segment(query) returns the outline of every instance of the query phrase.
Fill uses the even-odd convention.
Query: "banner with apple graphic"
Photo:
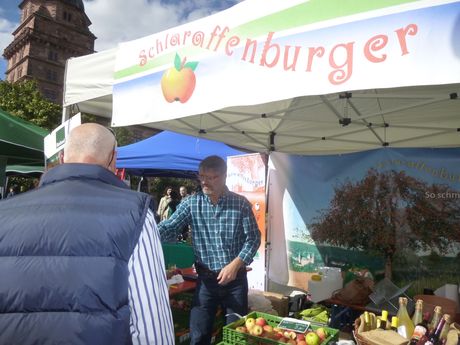
[[[398,0],[368,1],[355,1],[344,3],[340,0],[311,1],[299,0],[270,0],[264,1],[246,0],[226,10],[205,18],[119,45],[115,64],[112,125],[119,126],[158,122],[212,112],[230,107],[260,104],[302,96],[324,94],[354,90],[396,87],[414,85],[432,85],[458,82],[460,41],[453,39],[451,33],[457,31],[460,2],[451,0],[436,1]]]

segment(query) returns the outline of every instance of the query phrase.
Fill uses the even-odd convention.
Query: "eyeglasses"
[[[202,175],[201,174],[197,176],[200,181],[203,182],[205,181],[212,182],[214,181],[222,175],[212,175],[214,176]]]
[[[115,142],[114,140],[114,145],[112,150],[111,157],[109,162],[108,167],[111,165],[114,158],[114,156],[117,146],[116,134],[114,130],[110,127],[106,127],[112,134],[114,136]]]

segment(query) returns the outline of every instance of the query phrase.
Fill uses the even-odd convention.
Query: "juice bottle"
[[[395,331],[396,333],[397,331],[397,330],[399,322],[398,318],[395,316],[393,316],[391,320],[391,330]]]
[[[414,313],[412,317],[412,321],[414,325],[417,325],[422,322],[423,318],[423,300],[419,299],[416,302],[415,309]]]
[[[440,340],[442,341],[447,339],[447,335],[449,331],[450,325],[452,321],[451,316],[448,314],[444,314],[443,318],[445,319],[445,324],[441,332],[440,336]]]
[[[441,319],[442,317],[442,307],[440,306],[436,306],[434,309],[434,311],[432,319],[429,324],[429,331],[432,332],[435,328]]]
[[[442,317],[438,323],[435,328],[431,333],[424,345],[439,345],[441,341],[441,338],[440,338],[442,330],[443,329],[446,322],[446,318],[444,317]]]
[[[423,314],[423,318],[421,322],[416,325],[414,331],[410,340],[409,345],[417,345],[426,341],[429,333],[428,326],[428,325],[430,318],[430,314],[431,313],[427,312]]]
[[[380,319],[380,328],[384,330],[387,328],[388,316],[388,311],[386,310],[382,310],[381,316]]]
[[[399,309],[397,315],[399,321],[398,332],[399,334],[407,339],[410,339],[414,331],[414,325],[407,311],[407,298],[403,297],[399,297]]]

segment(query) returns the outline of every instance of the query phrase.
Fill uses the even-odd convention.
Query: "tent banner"
[[[292,0],[247,0],[221,12],[187,24],[119,45],[115,62],[112,125],[119,126],[162,121],[219,110],[228,107],[260,104],[302,96],[325,94],[354,90],[457,83],[460,72],[459,56],[460,52],[459,28],[460,1],[418,0],[347,1],[337,0],[312,1]]]
[[[76,115],[64,122],[56,128],[48,135],[44,139],[44,151],[48,170],[49,169],[58,163],[58,156],[61,151],[63,151],[66,141],[66,139],[72,129],[80,125],[81,125],[81,113],[77,113]]]
[[[391,149],[387,148],[342,155],[318,156],[303,156],[289,155],[275,152],[270,155],[268,193],[269,232],[271,247],[269,260],[269,279],[281,284],[286,284],[307,290],[311,275],[325,267],[339,267],[344,273],[367,272],[380,279],[392,272],[392,279],[398,287],[411,283],[411,293],[422,293],[424,287],[437,288],[448,283],[457,285],[460,249],[460,149]]]
[[[227,157],[227,178],[226,183],[229,190],[246,197],[251,204],[254,215],[261,233],[261,244],[252,264],[249,266],[253,269],[248,274],[248,279],[249,289],[265,290],[265,251],[266,235],[265,214],[266,210],[265,205],[266,196],[265,191],[266,160],[264,155],[258,154],[250,154]]]

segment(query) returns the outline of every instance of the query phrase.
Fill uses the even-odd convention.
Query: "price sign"
[[[283,318],[279,324],[278,327],[282,329],[293,331],[297,333],[304,333],[308,330],[310,326],[310,322],[302,320],[300,320],[292,318]]]

